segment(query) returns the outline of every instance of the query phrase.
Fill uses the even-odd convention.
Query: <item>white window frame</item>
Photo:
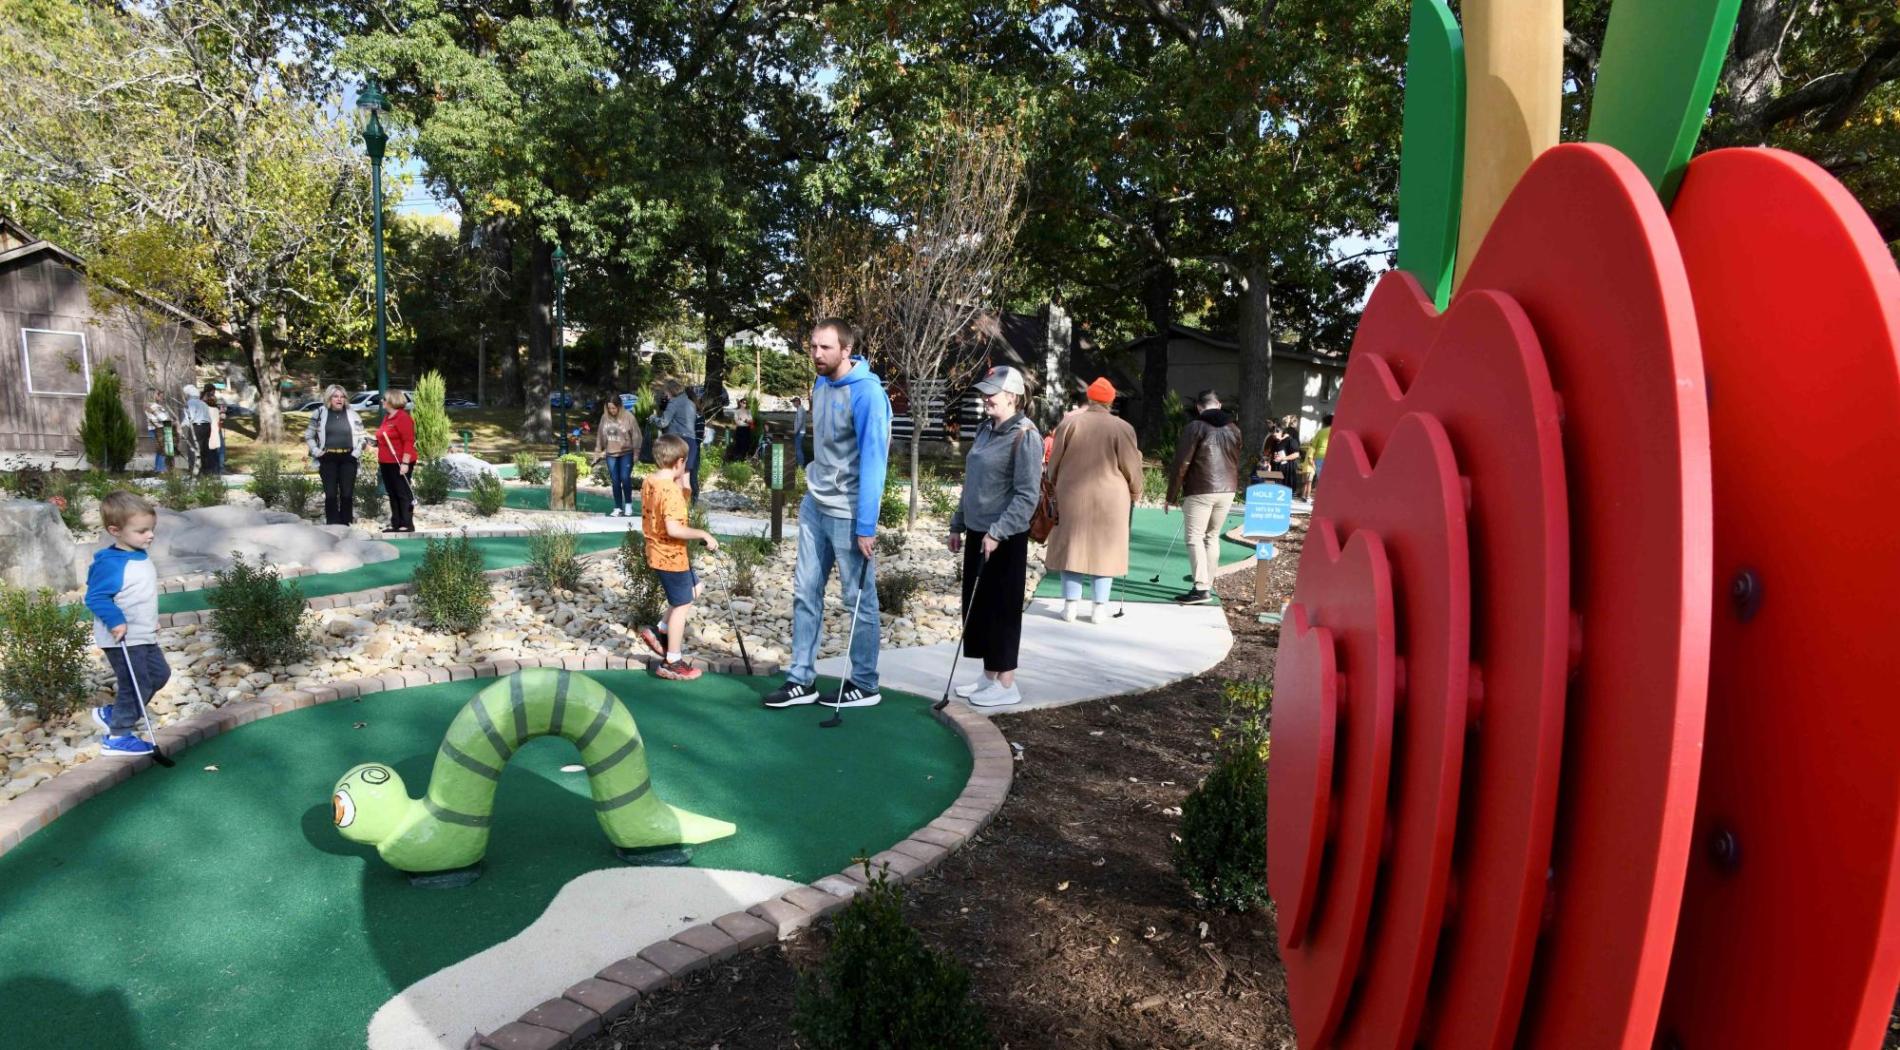
[[[91,386],[90,377],[90,356],[89,343],[83,331],[54,330],[22,327],[20,331],[22,367],[29,396],[55,397],[86,397]],[[80,392],[52,391],[38,391],[33,388],[32,369],[28,341],[29,333],[64,335],[79,337],[83,384],[87,390]]]

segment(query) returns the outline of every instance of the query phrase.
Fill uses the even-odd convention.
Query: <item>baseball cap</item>
[[[1008,392],[1020,396],[1025,394],[1026,388],[1021,372],[1009,366],[994,366],[974,386],[982,394],[992,395],[1002,392]]]

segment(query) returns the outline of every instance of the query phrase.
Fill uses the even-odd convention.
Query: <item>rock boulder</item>
[[[452,487],[460,489],[472,488],[478,477],[484,474],[500,476],[495,466],[475,456],[464,453],[450,453],[441,460],[451,479]]]
[[[0,580],[11,586],[23,588],[49,587],[62,593],[76,589],[84,583],[88,553],[79,546],[54,507],[48,503],[24,500],[0,500]]]

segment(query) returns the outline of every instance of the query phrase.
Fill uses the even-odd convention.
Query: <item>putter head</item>
[[[942,711],[948,706],[949,700],[947,695],[932,705],[932,711]]]
[[[843,721],[841,714],[841,710],[835,709],[831,717],[820,722],[819,725],[822,728],[834,728],[840,726]]]

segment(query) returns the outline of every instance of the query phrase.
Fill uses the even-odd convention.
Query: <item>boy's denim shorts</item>
[[[692,604],[694,597],[694,593],[699,581],[696,572],[690,569],[679,571],[656,570],[664,589],[668,604],[674,607]]]

